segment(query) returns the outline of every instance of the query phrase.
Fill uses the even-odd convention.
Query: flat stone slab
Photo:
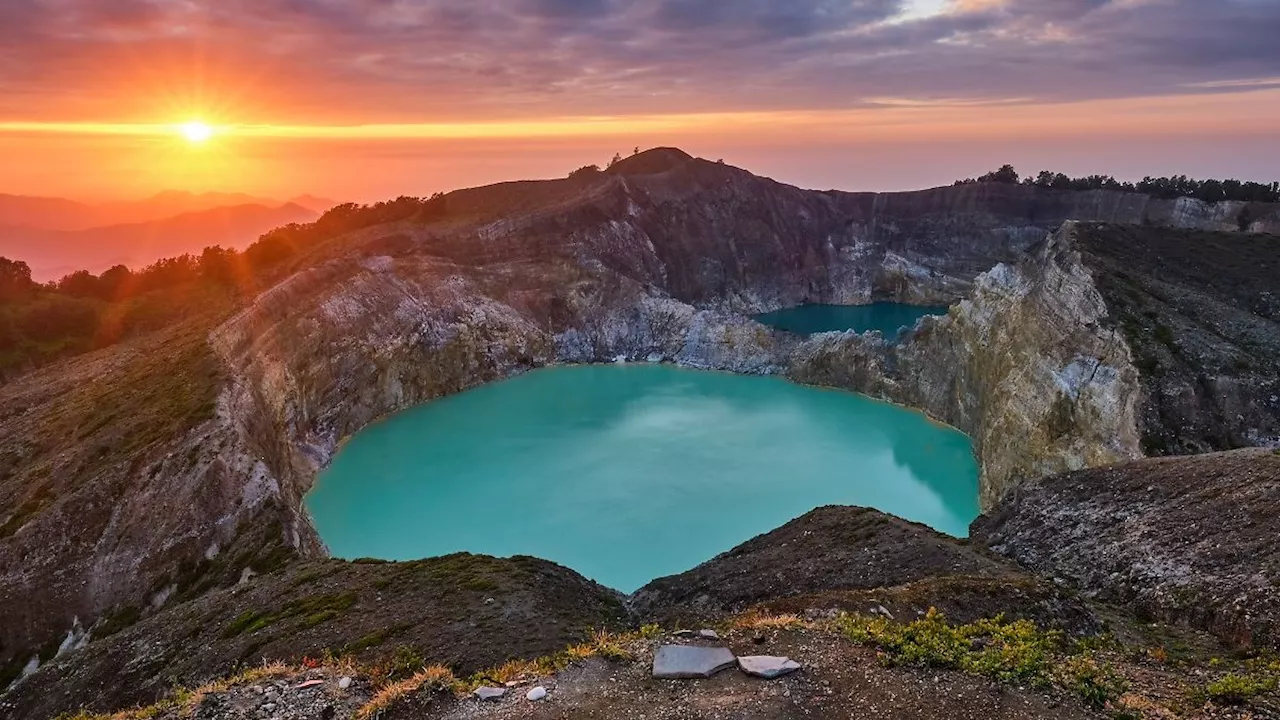
[[[653,677],[660,679],[688,679],[709,677],[735,665],[736,658],[732,651],[725,647],[714,647],[671,645],[660,646],[655,655],[653,669]]]
[[[507,692],[505,688],[485,687],[480,687],[474,691],[475,697],[482,701],[488,701],[501,699]]]
[[[738,665],[743,672],[750,675],[767,679],[774,679],[801,669],[800,664],[786,657],[764,656],[743,656],[737,658]]]

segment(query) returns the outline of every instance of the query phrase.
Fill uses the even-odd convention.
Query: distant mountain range
[[[85,269],[96,273],[120,263],[137,269],[163,257],[199,252],[210,244],[242,249],[268,230],[293,222],[310,222],[338,202],[306,194],[284,202],[237,193],[209,193],[165,192],[141,200],[90,204],[62,198],[35,197],[0,194],[0,256],[21,260],[31,266],[35,280],[53,280],[76,270]]]
[[[322,197],[303,195],[285,201],[237,193],[196,193],[169,191],[138,200],[91,204],[63,198],[25,196],[0,194],[0,227],[23,227],[47,230],[73,231],[106,226],[149,222],[170,218],[177,215],[234,206],[253,205],[276,207],[292,204],[320,213],[340,203]]]
[[[0,255],[28,262],[37,281],[54,280],[81,268],[96,273],[118,264],[136,268],[147,265],[160,258],[199,252],[205,247],[214,245],[242,249],[270,230],[289,223],[314,221],[320,213],[300,205],[291,203],[276,207],[256,204],[243,204],[182,213],[159,220],[103,226],[71,231],[21,227],[0,227]]]

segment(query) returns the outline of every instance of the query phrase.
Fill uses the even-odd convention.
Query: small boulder
[[[507,692],[505,688],[500,688],[483,686],[476,689],[474,692],[475,697],[482,701],[495,701],[501,699]]]
[[[718,634],[715,630],[709,629],[703,629],[698,632],[698,636],[702,639],[715,640],[719,640],[720,638]]]
[[[353,682],[351,677],[345,676],[338,681],[338,687],[344,690],[349,688]]]
[[[672,645],[665,645],[660,647],[655,655],[653,667],[653,677],[660,679],[685,679],[709,677],[734,665],[736,658],[732,651],[724,647],[711,647]]]
[[[543,699],[547,697],[547,690],[541,686],[537,686],[528,691],[526,695],[527,700],[535,702]]]
[[[801,669],[800,664],[786,657],[764,656],[743,656],[737,658],[740,669],[746,674],[767,679],[774,679]]]

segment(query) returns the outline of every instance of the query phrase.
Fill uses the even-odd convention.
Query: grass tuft
[[[376,716],[390,706],[408,696],[425,690],[429,691],[444,690],[457,692],[461,685],[450,669],[442,665],[433,665],[424,668],[408,678],[384,686],[363,706],[358,710],[355,716],[356,720],[367,720]]]
[[[796,614],[768,614],[757,611],[750,611],[733,619],[732,626],[737,629],[766,631],[773,630],[793,630],[807,627],[806,623]]]

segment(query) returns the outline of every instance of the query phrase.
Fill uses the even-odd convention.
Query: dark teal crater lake
[[[811,304],[781,310],[756,316],[757,322],[801,335],[852,330],[859,333],[877,330],[881,332],[887,340],[894,340],[901,329],[912,327],[921,318],[928,315],[946,315],[949,309],[944,306],[917,306],[894,303],[877,303],[866,305],[854,306]]]
[[[615,589],[630,592],[654,578],[681,572],[819,506],[831,504],[871,506],[962,537],[978,512],[977,470],[969,438],[918,413],[850,393],[806,387],[781,379],[689,370],[665,365],[621,364],[547,368],[418,406],[366,428],[344,444],[305,500],[317,529],[335,557],[404,560],[464,551],[502,556],[531,555],[558,562]]]

